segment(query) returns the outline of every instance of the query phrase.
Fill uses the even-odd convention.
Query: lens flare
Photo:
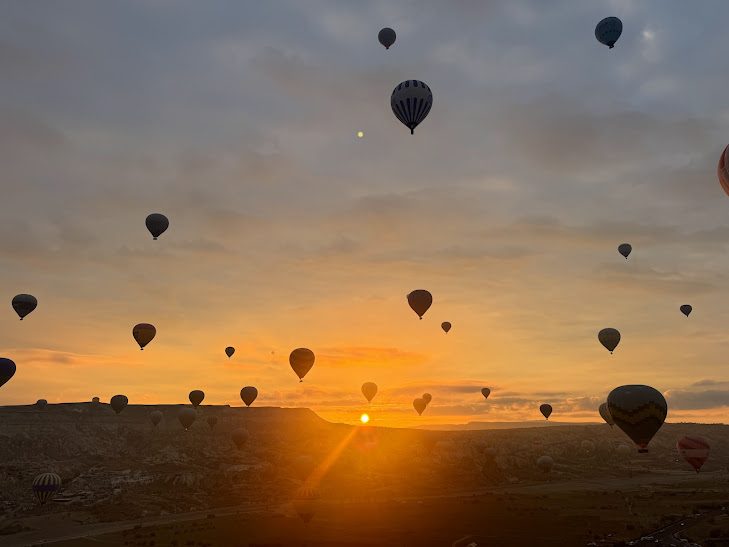
[[[360,418],[361,422],[365,424],[369,422],[370,418],[369,418],[368,414],[364,413],[366,414],[362,414]]]

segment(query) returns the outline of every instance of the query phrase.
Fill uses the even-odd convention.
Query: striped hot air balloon
[[[709,443],[704,438],[697,436],[685,436],[678,440],[676,446],[681,457],[685,460],[695,469],[696,473],[699,473],[700,469],[708,458],[710,449]]]
[[[663,424],[667,415],[667,404],[662,394],[654,388],[644,385],[625,385],[614,389],[608,396],[607,401],[609,412],[616,425],[633,440],[641,453],[648,452],[647,445]]]
[[[32,489],[40,505],[44,505],[56,493],[60,490],[62,482],[60,476],[54,473],[42,473],[35,477],[32,484]]]
[[[298,489],[294,496],[293,503],[294,508],[299,517],[307,524],[314,516],[318,508],[320,495],[316,487],[305,485]]]
[[[431,108],[433,100],[433,95],[428,85],[421,81],[417,80],[406,80],[397,85],[394,89],[391,96],[391,108],[398,120],[410,129],[413,135],[414,129],[426,118]]]

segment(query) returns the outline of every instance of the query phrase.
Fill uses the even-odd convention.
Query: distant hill
[[[510,422],[471,422],[464,424],[436,424],[419,426],[415,429],[439,431],[463,431],[486,430],[515,429],[541,427],[564,426],[577,426],[600,425],[601,422],[559,422],[543,420],[536,420],[532,421]]]

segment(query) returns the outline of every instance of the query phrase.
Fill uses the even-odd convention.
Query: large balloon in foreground
[[[194,390],[189,393],[189,399],[191,403],[194,407],[198,407],[204,399],[205,395],[202,390]]]
[[[8,382],[14,375],[16,371],[16,364],[12,360],[5,358],[0,358],[0,386],[1,386]]]
[[[361,386],[361,390],[368,402],[371,402],[377,392],[378,388],[376,384],[372,382],[366,382]]]
[[[616,329],[612,328],[605,328],[600,330],[598,334],[598,339],[601,344],[612,354],[614,350],[620,342],[621,338],[620,332]]]
[[[395,43],[396,37],[396,33],[392,28],[386,27],[380,30],[378,34],[378,41],[387,49]]]
[[[197,415],[196,411],[192,408],[186,407],[182,407],[178,412],[178,420],[185,430],[189,430],[192,425],[196,419]]]
[[[426,405],[430,404],[430,403],[432,400],[432,395],[429,393],[424,393],[421,398],[422,398]]]
[[[153,240],[157,240],[160,235],[166,231],[169,226],[169,222],[168,218],[164,215],[159,213],[154,213],[147,216],[145,223],[147,228],[153,237]]]
[[[235,348],[231,346],[225,348],[225,352],[228,358],[232,357],[232,356],[235,352]]]
[[[133,336],[139,345],[141,350],[155,337],[156,333],[156,329],[153,325],[145,323],[141,323],[133,326]]]
[[[727,146],[721,154],[717,169],[717,173],[719,180],[720,184],[727,195],[729,195],[729,146]]]
[[[441,325],[442,330],[446,333],[447,333],[451,330],[452,326],[450,322],[443,322]]]
[[[481,392],[484,398],[487,400],[491,392],[490,388],[486,387],[485,387],[481,389]]]
[[[32,484],[32,490],[40,505],[43,505],[50,499],[60,490],[62,482],[60,476],[55,473],[42,473],[35,477]]]
[[[608,396],[607,401],[610,413],[615,423],[638,447],[640,452],[648,452],[647,447],[650,441],[663,424],[667,414],[667,404],[662,394],[654,388],[644,385],[624,385],[612,390]]]
[[[595,31],[595,35],[598,41],[612,49],[621,35],[623,27],[622,22],[618,17],[608,17],[601,20],[596,26]]]
[[[538,458],[536,463],[538,468],[545,473],[549,473],[552,469],[554,465],[554,461],[552,457],[545,455]]]
[[[689,316],[692,311],[692,306],[687,304],[685,304],[680,306],[680,311],[687,317]]]
[[[677,449],[681,457],[684,459],[695,469],[696,473],[699,473],[700,469],[708,458],[710,449],[710,445],[704,438],[697,436],[685,436],[677,442]]]
[[[630,254],[632,251],[632,246],[628,243],[623,243],[618,246],[618,250],[621,255],[625,258],[627,259]]]
[[[315,355],[309,348],[297,348],[291,352],[289,359],[290,365],[301,381],[313,366],[315,361]]]
[[[162,421],[163,415],[161,411],[157,410],[150,412],[149,417],[150,420],[154,427],[156,427]]]
[[[211,415],[206,418],[206,421],[212,431],[214,429],[218,421],[218,417]]]
[[[422,319],[423,315],[425,314],[432,304],[432,296],[430,292],[422,289],[418,289],[413,291],[407,295],[407,301],[412,310]]]
[[[541,404],[539,408],[544,417],[548,420],[548,419],[551,414],[553,410],[552,406],[549,404],[544,403],[546,404]]]
[[[242,450],[249,438],[249,434],[247,430],[243,428],[240,428],[233,431],[232,435],[232,439],[238,450]]]
[[[248,407],[254,402],[258,395],[258,389],[252,386],[246,386],[241,389],[240,394],[241,399]]]
[[[610,413],[609,408],[607,402],[603,402],[605,403],[600,404],[598,409],[600,415],[606,423],[611,427],[615,424]]]
[[[21,320],[36,309],[38,303],[36,298],[34,296],[27,294],[17,294],[12,300],[12,306],[16,313],[17,313]]]
[[[432,93],[430,89],[424,82],[416,80],[406,80],[394,88],[391,97],[391,107],[396,117],[414,133],[414,129],[426,118],[431,108],[433,99]]]
[[[123,411],[128,404],[128,398],[124,395],[119,394],[112,397],[110,401],[110,405],[117,415]]]
[[[427,405],[427,404],[424,399],[420,398],[416,398],[413,402],[413,406],[416,411],[417,411],[419,415],[422,415],[422,413],[425,409]]]

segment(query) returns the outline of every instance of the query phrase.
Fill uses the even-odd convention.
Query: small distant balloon
[[[481,389],[481,392],[484,398],[487,400],[491,392],[490,388],[486,387],[485,387]]]
[[[124,395],[119,394],[112,397],[110,401],[110,405],[117,415],[123,411],[128,404],[128,398]]]
[[[413,402],[413,406],[419,415],[422,415],[423,412],[426,408],[427,404],[424,399],[420,398],[416,398]]]
[[[620,342],[621,338],[620,332],[616,329],[612,328],[605,328],[600,330],[598,334],[598,339],[601,344],[612,354],[614,350]]]
[[[611,415],[609,409],[607,402],[603,402],[605,403],[600,404],[598,409],[600,415],[607,424],[613,427],[614,423]]]
[[[554,465],[554,461],[552,457],[545,455],[538,458],[536,463],[538,468],[545,473],[549,473],[552,469]]]
[[[421,321],[423,316],[431,306],[433,300],[430,291],[419,289],[413,291],[407,295],[407,301],[412,310],[418,315]]]
[[[417,80],[406,80],[397,85],[394,89],[391,96],[391,108],[398,120],[411,130],[411,134],[414,134],[414,130],[427,116],[431,108],[433,100],[433,95],[428,85],[421,81]]]
[[[632,251],[632,246],[628,243],[623,243],[618,246],[618,251],[626,260]]]
[[[692,310],[692,306],[687,304],[685,304],[680,306],[680,311],[687,317],[691,314]]]
[[[162,412],[158,410],[157,410],[150,412],[149,417],[149,418],[154,427],[157,427],[162,420],[163,416]]]
[[[15,311],[22,320],[29,314],[36,309],[38,303],[36,298],[32,295],[28,294],[19,294],[12,298],[12,306]]]
[[[258,389],[252,386],[244,386],[240,392],[240,396],[243,402],[249,407],[254,402],[258,395]]]
[[[212,431],[214,429],[218,421],[218,417],[211,415],[206,418],[206,421]]]
[[[189,430],[192,425],[196,420],[197,414],[194,408],[182,407],[178,412],[178,420],[185,430]]]
[[[169,222],[168,218],[164,215],[159,213],[153,213],[148,215],[145,222],[147,228],[153,237],[153,240],[157,240],[159,236],[167,230],[169,226]]]
[[[11,360],[7,358],[0,358],[0,387],[9,381],[14,375],[16,371],[16,364]]]
[[[235,348],[231,346],[229,346],[225,348],[225,352],[228,358],[232,357],[232,356],[235,352]]]
[[[708,458],[710,449],[710,445],[703,437],[695,436],[683,436],[677,443],[677,449],[681,457],[691,465],[698,474],[701,468]]]
[[[378,388],[376,384],[372,382],[365,382],[361,387],[361,391],[369,403],[375,396],[378,390]]]
[[[96,396],[92,398],[92,404],[97,405],[100,403],[100,398]]]
[[[386,27],[380,30],[378,34],[378,40],[387,50],[395,43],[396,39],[396,32],[392,28]]]
[[[313,366],[315,361],[315,355],[309,348],[297,348],[291,352],[289,359],[290,365],[302,382],[303,379]]]
[[[547,421],[553,410],[552,406],[549,404],[544,403],[546,404],[541,404],[539,408],[540,411]]]
[[[204,392],[201,390],[194,390],[189,393],[189,399],[191,403],[194,407],[198,407],[203,400],[204,400],[205,396]]]
[[[616,17],[608,17],[601,20],[596,26],[595,31],[595,35],[598,41],[612,49],[622,33],[623,28],[622,21]]]
[[[244,428],[238,428],[232,432],[231,436],[234,443],[238,450],[242,450],[245,445],[248,441],[249,435],[248,431]]]
[[[45,399],[39,399],[35,404],[36,407],[42,410],[46,408],[48,404],[48,401]]]
[[[432,395],[429,393],[424,393],[421,398],[425,401],[426,405],[430,404],[430,403],[432,400]]]
[[[450,322],[443,322],[441,325],[442,330],[447,334],[451,329],[452,326]]]
[[[296,493],[292,502],[295,511],[304,523],[309,523],[316,513],[318,509],[320,496],[318,490],[314,488],[303,485]]]
[[[142,351],[146,345],[155,337],[156,333],[156,329],[153,325],[145,323],[141,323],[133,326],[133,336],[139,345]]]
[[[32,489],[34,494],[40,505],[43,505],[57,493],[61,488],[62,482],[60,476],[55,473],[42,473],[35,477],[32,484]]]

